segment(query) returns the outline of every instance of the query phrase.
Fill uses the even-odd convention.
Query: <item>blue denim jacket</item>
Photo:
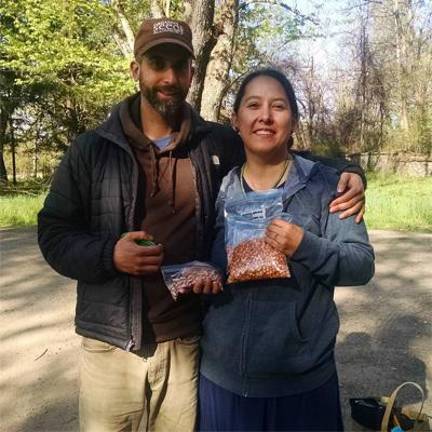
[[[202,339],[202,352],[201,373],[218,385],[230,391],[244,396],[259,397],[270,397],[302,393],[320,386],[335,373],[334,348],[339,325],[339,320],[334,299],[334,285],[362,285],[368,282],[374,274],[374,253],[369,241],[364,223],[356,224],[353,217],[342,220],[336,214],[329,214],[328,205],[335,195],[339,175],[333,169],[297,156],[293,154],[293,165],[283,191],[284,209],[291,217],[293,222],[303,227],[305,231],[304,237],[298,249],[289,262],[291,279],[266,280],[227,285],[222,293],[212,298],[204,323],[204,335]],[[244,194],[240,182],[240,171],[237,166],[224,178],[216,203],[217,217],[215,238],[212,251],[212,260],[215,265],[226,269],[226,259],[224,235],[224,209],[226,200],[241,198]]]

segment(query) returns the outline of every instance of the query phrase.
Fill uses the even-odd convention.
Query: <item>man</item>
[[[215,199],[221,179],[233,165],[241,163],[242,153],[238,137],[230,128],[203,121],[185,101],[193,73],[192,63],[193,55],[191,30],[185,23],[166,19],[145,20],[137,33],[131,70],[134,79],[139,82],[140,93],[131,96],[114,108],[108,120],[97,129],[80,135],[70,147],[56,172],[51,188],[39,217],[39,245],[48,263],[61,274],[77,280],[76,332],[83,336],[80,370],[80,426],[83,431],[107,431],[136,430],[141,426],[153,431],[192,431],[195,423],[201,307],[199,295],[185,295],[174,302],[163,282],[160,270],[161,265],[206,259],[211,242]],[[349,189],[333,206],[333,210],[347,209],[348,213],[358,211],[362,206],[363,189],[358,176],[345,174],[340,187]],[[135,243],[143,239],[155,239],[156,245],[144,247]]]

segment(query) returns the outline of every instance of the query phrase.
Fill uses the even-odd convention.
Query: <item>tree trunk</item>
[[[188,23],[190,23],[192,19],[192,12],[193,14],[192,7],[192,1],[194,0],[183,0],[183,20]]]
[[[193,42],[196,60],[195,63],[195,71],[188,97],[189,103],[198,111],[200,111],[201,105],[201,101],[207,68],[210,58],[210,54],[216,43],[216,39],[214,35],[213,21],[214,17],[214,0],[192,0],[192,7],[193,12],[190,24],[193,35]]]
[[[398,67],[399,88],[400,104],[400,116],[401,128],[405,133],[409,127],[408,119],[407,102],[406,79],[406,44],[405,33],[406,29],[403,28],[402,16],[404,13],[400,4],[399,0],[393,0],[393,13],[395,22],[396,40],[396,55]]]
[[[6,166],[4,160],[4,148],[6,141],[6,116],[3,109],[0,112],[0,183],[7,183],[8,180]]]
[[[121,28],[123,34],[118,34],[118,32],[113,32],[113,37],[122,53],[125,58],[129,59],[133,56],[134,42],[134,33],[127,18],[124,14],[118,1],[119,0],[113,0],[111,4],[114,11],[117,17],[119,28]]]
[[[33,176],[36,180],[38,176],[39,164],[39,146],[40,134],[39,125],[37,125],[36,134],[34,143],[35,147],[34,146],[33,163]]]
[[[17,182],[16,161],[16,143],[13,126],[12,121],[10,121],[10,130],[11,144],[12,164],[12,177],[13,183],[15,186]]]
[[[150,5],[150,9],[152,18],[160,18],[165,16],[164,11],[162,6],[158,0],[151,0]]]
[[[239,0],[225,0],[221,6],[217,27],[222,29],[212,53],[207,69],[207,73],[205,78],[204,87],[201,104],[201,114],[205,119],[213,121],[218,121],[219,119],[222,101],[226,93],[229,74],[233,58],[235,34],[238,23]]]
[[[0,184],[2,183],[6,183],[8,182],[6,166],[5,165],[3,153],[3,145],[0,145]]]
[[[367,81],[368,67],[368,35],[367,31],[369,16],[368,3],[364,5],[365,10],[361,12],[361,16],[360,59],[361,64],[360,73],[360,90],[361,98],[360,107],[361,111],[360,128],[360,139],[359,148],[351,149],[351,153],[353,153],[365,151],[366,143],[366,137],[367,129],[366,118],[368,110],[367,95],[368,79]]]

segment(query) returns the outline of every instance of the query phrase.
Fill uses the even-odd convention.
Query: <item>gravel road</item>
[[[38,251],[35,229],[0,230],[0,329],[1,339],[0,366],[0,430],[9,432],[22,431],[77,431],[77,369],[80,338],[74,334],[73,323],[75,296],[75,283],[58,275],[48,267]],[[349,417],[349,397],[387,394],[402,381],[416,381],[425,389],[429,399],[425,407],[426,412],[432,414],[432,341],[432,235],[383,231],[371,231],[371,238],[377,257],[376,277],[365,287],[346,287],[337,289],[337,299],[341,320],[341,328],[338,339],[337,353],[346,431],[362,431]],[[416,392],[406,391],[406,403],[419,402]]]

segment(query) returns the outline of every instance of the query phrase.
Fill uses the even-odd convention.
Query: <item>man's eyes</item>
[[[189,60],[187,59],[185,59],[178,62],[174,65],[174,68],[177,70],[183,70],[187,68]]]
[[[172,67],[174,70],[181,71],[186,69],[188,65],[188,60],[181,60],[173,64],[165,59],[158,57],[152,57],[154,58],[149,58],[149,63],[151,67],[155,70],[159,71],[164,70],[170,67]]]
[[[156,70],[161,70],[165,68],[166,68],[167,62],[162,59],[163,58],[154,57],[149,59],[149,63],[152,68]]]

